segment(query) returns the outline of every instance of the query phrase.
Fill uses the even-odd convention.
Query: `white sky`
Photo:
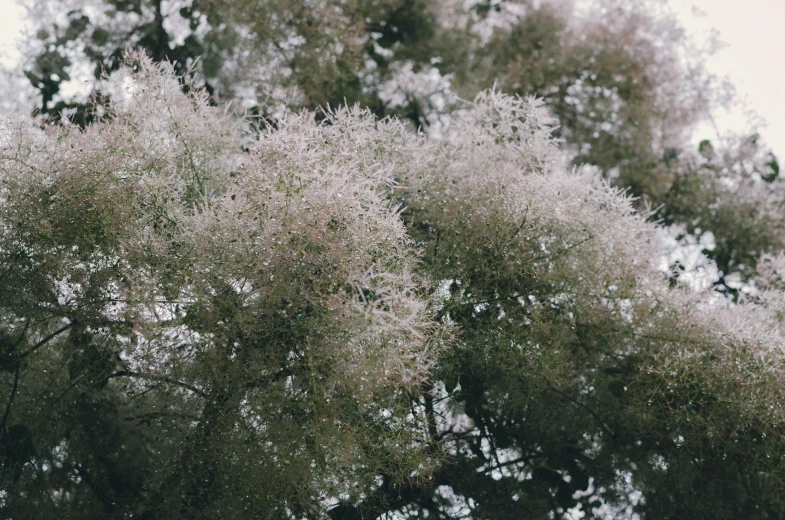
[[[721,40],[728,44],[727,48],[719,52],[709,63],[710,70],[721,75],[728,75],[736,86],[737,92],[745,105],[728,114],[716,114],[716,121],[721,131],[743,131],[749,127],[749,121],[745,114],[745,108],[753,111],[765,121],[767,125],[760,130],[763,138],[781,160],[785,159],[785,36],[782,25],[785,20],[785,0],[669,0],[672,7],[689,32],[700,38],[708,36],[713,27],[719,31]],[[8,63],[17,55],[14,51],[15,41],[20,37],[24,9],[14,0],[0,0],[0,63]],[[696,138],[713,138],[713,128],[701,128]]]
[[[764,119],[767,125],[759,130],[766,142],[782,162],[785,157],[785,66],[785,31],[781,28],[785,18],[785,0],[669,0],[672,7],[689,33],[707,36],[711,28],[717,28],[720,39],[728,45],[710,60],[709,67],[712,72],[729,76],[736,87],[737,93],[747,107]],[[743,131],[747,125],[741,106],[734,114],[717,114],[717,123],[722,131]]]
[[[0,63],[8,65],[9,59],[13,59],[16,54],[14,50],[15,42],[20,36],[20,32],[22,28],[22,23],[21,19],[24,14],[24,9],[14,0],[0,0]]]

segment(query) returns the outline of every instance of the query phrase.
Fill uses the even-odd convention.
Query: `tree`
[[[476,3],[400,0],[252,2],[247,0],[166,2],[159,0],[37,0],[33,9],[41,29],[31,44],[27,75],[41,94],[41,112],[57,115],[73,101],[66,98],[54,102],[62,83],[86,63],[96,77],[116,69],[127,46],[145,50],[155,61],[170,60],[182,74],[193,67],[219,101],[238,99],[269,116],[285,106],[295,108],[361,103],[379,116],[397,114],[426,127],[452,108],[451,97],[456,93],[468,100],[495,82],[508,93],[543,97],[560,120],[565,139],[579,148],[580,160],[609,169],[623,161],[644,163],[624,150],[650,151],[656,139],[664,149],[678,142],[686,124],[694,120],[710,104],[711,79],[702,68],[702,50],[689,46],[679,28],[655,0],[633,6],[614,0],[596,0],[585,15],[570,1],[534,2],[530,0],[481,1]],[[692,59],[683,66],[685,55]]]
[[[571,507],[607,516],[634,509],[654,517],[776,517],[782,513],[770,460],[777,459],[777,358],[765,346],[777,343],[776,332],[758,345],[746,335],[752,326],[777,328],[782,198],[778,162],[751,137],[725,144],[703,142],[696,152],[682,148],[688,126],[710,108],[712,84],[675,25],[649,3],[633,6],[608,0],[594,3],[585,15],[569,2],[481,2],[471,6],[408,1],[267,3],[233,2],[56,2],[66,22],[42,18],[41,49],[29,65],[28,77],[42,93],[42,111],[54,122],[62,116],[80,126],[111,123],[128,95],[97,83],[99,95],[91,104],[57,97],[60,84],[86,56],[97,75],[120,68],[122,50],[129,44],[146,50],[156,61],[171,60],[186,92],[193,88],[192,75],[205,78],[211,103],[244,100],[268,121],[269,139],[303,133],[279,119],[286,110],[358,102],[378,117],[395,113],[447,141],[441,143],[383,129],[369,156],[383,155],[398,189],[379,183],[380,196],[404,205],[403,222],[421,257],[413,266],[420,298],[431,301],[432,321],[451,328],[426,381],[401,382],[404,393],[380,390],[400,407],[374,403],[413,439],[411,459],[398,469],[372,457],[341,469],[344,481],[331,474],[311,487],[341,501],[332,508],[303,492],[296,501],[288,492],[300,488],[302,472],[292,479],[289,490],[253,507],[274,515],[294,501],[311,517],[328,508],[333,518],[373,517],[391,510],[486,517],[561,515]],[[680,245],[700,249],[708,284],[735,303],[712,301],[713,294],[684,295],[697,274],[677,259],[664,289],[662,276],[640,267],[657,259],[656,232],[640,218],[659,222]],[[8,470],[31,469],[40,428],[21,420],[7,429]],[[589,164],[638,200],[625,200],[587,173],[577,179],[558,172],[548,127],[572,162]],[[539,109],[495,93],[482,95],[472,109],[450,97],[452,91],[470,99],[494,83],[504,93],[541,96],[560,126],[528,122]],[[248,135],[198,149],[224,150],[239,163],[247,162]],[[326,112],[316,113],[323,126],[300,122],[318,135],[355,124]],[[171,479],[154,494],[139,492],[129,502],[159,503],[162,496],[176,496]],[[208,502],[221,509],[240,503],[193,489],[195,507]],[[515,179],[513,172],[541,171],[554,189]],[[196,186],[181,198],[188,203],[225,192]],[[100,470],[115,477],[150,473],[150,465],[140,470]],[[345,453],[368,455],[361,439],[345,446]],[[122,487],[93,491],[99,497],[127,493]],[[210,320],[193,309],[188,327]],[[333,136],[348,152],[366,149]],[[288,141],[281,149],[300,155],[311,157]],[[606,224],[597,221],[596,205],[609,212]],[[283,320],[273,336],[291,339]],[[102,394],[118,411],[124,398]],[[229,178],[249,182],[232,166]],[[142,131],[122,129],[130,142]],[[195,482],[202,468],[184,471]],[[8,388],[21,387],[9,371]],[[387,458],[404,460],[398,448]],[[184,506],[173,501],[169,515]],[[83,359],[100,359],[91,349]],[[637,233],[653,242],[630,238]]]
[[[783,187],[779,174],[779,164],[775,156],[761,147],[757,134],[742,138],[737,138],[716,150],[708,139],[700,143],[698,153],[682,158],[674,157],[668,167],[673,180],[668,190],[658,200],[662,206],[660,213],[665,223],[680,227],[683,236],[710,237],[711,247],[704,252],[718,272],[714,288],[737,299],[741,289],[750,290],[748,285],[754,278],[759,257],[762,253],[769,254],[782,250],[785,238],[780,218],[783,208]]]
[[[648,517],[777,518],[783,514],[783,384],[781,372],[781,257],[765,255],[754,275],[760,294],[732,303],[674,281],[657,266],[661,230],[636,209],[627,194],[588,170],[571,171],[563,166],[552,133],[556,123],[541,102],[489,90],[461,109],[442,140],[412,134],[403,124],[354,107],[289,115],[261,135],[237,123],[193,83],[183,85],[174,68],[134,53],[101,89],[108,94],[103,116],[83,128],[67,122],[42,127],[24,119],[3,122],[0,167],[2,373],[4,400],[0,509],[7,518],[216,518],[376,518],[395,511],[405,516],[496,518],[566,516],[568,509],[602,517],[637,512]]]
[[[129,47],[143,50],[156,61],[170,61],[179,73],[196,72],[205,82],[205,89],[223,102],[237,98],[263,116],[274,117],[283,108],[315,107],[360,102],[380,115],[387,109],[379,96],[378,87],[389,75],[390,63],[419,53],[417,60],[430,60],[427,48],[433,37],[434,19],[427,3],[420,0],[377,0],[357,2],[317,1],[266,2],[197,0],[174,4],[160,0],[40,0],[31,8],[39,20],[38,42],[27,51],[32,57],[25,72],[41,96],[40,112],[56,118],[64,111],[74,120],[83,121],[86,106],[78,100],[57,99],[62,83],[70,79],[72,70],[86,64],[96,78],[120,67],[122,53]],[[400,56],[391,59],[392,47],[400,48]],[[51,17],[41,17],[44,12],[52,12]]]
[[[473,499],[472,518],[558,515],[579,504],[588,512],[599,495],[611,504],[634,488],[643,492],[636,509],[650,517],[698,517],[779,516],[782,507],[756,494],[770,484],[769,447],[743,461],[726,450],[735,445],[762,442],[764,426],[739,423],[747,406],[769,406],[755,396],[731,405],[726,399],[741,386],[716,348],[728,333],[730,350],[739,353],[766,340],[748,337],[751,330],[742,317],[756,306],[732,308],[688,302],[696,296],[666,289],[646,264],[657,256],[650,249],[656,240],[628,201],[603,184],[534,167],[525,150],[540,158],[545,145],[533,138],[543,126],[527,106],[492,97],[478,100],[478,115],[456,130],[462,145],[436,175],[424,176],[412,201],[412,230],[424,230],[421,240],[433,247],[425,262],[437,278],[455,283],[443,310],[457,326],[457,344],[441,372],[451,404],[471,416],[473,428],[451,440],[460,471],[447,473],[448,482],[464,497]],[[766,465],[749,473],[743,466],[757,459]],[[719,363],[707,372],[705,363]],[[740,472],[731,476],[723,467]],[[521,112],[530,122],[521,124]],[[626,495],[620,503],[635,501]]]
[[[334,130],[321,129],[306,115],[291,120],[245,155],[235,123],[208,105],[202,90],[183,95],[171,68],[153,66],[148,58],[136,57],[136,75],[121,74],[114,83],[110,119],[82,130],[72,125],[38,131],[25,122],[4,124],[2,160],[4,237],[3,330],[3,381],[10,389],[3,418],[3,505],[8,517],[207,517],[255,511],[273,517],[319,513],[322,496],[362,490],[368,483],[362,474],[383,472],[404,479],[426,467],[417,450],[403,458],[397,449],[415,445],[418,417],[408,418],[408,393],[426,377],[436,341],[428,300],[415,269],[416,258],[394,204],[384,201],[394,156],[375,152],[375,141],[404,140],[401,126],[392,122],[377,129],[371,119],[346,110],[329,114]],[[366,148],[369,155],[349,157],[358,145]]]
[[[92,103],[58,96],[62,81],[88,63],[96,78],[117,68],[126,46],[144,49],[155,61],[170,60],[179,73],[203,78],[212,101],[220,104],[232,100],[272,123],[287,110],[359,103],[379,117],[396,115],[437,136],[444,131],[459,104],[456,95],[468,100],[493,85],[509,94],[541,97],[560,122],[554,132],[573,164],[597,166],[615,185],[630,191],[639,207],[662,208],[656,217],[671,225],[683,227],[687,233],[711,231],[716,243],[711,255],[724,275],[749,281],[756,262],[745,256],[777,252],[779,231],[754,217],[742,219],[749,224],[738,228],[738,214],[753,215],[758,209],[729,207],[719,226],[705,222],[717,206],[706,194],[728,189],[705,171],[684,181],[685,170],[706,162],[702,155],[684,147],[691,127],[728,96],[724,85],[705,71],[703,61],[708,52],[691,44],[659,0],[634,3],[604,0],[590,2],[510,0],[472,3],[384,0],[300,2],[190,1],[174,4],[155,0],[113,1],[98,0],[39,0],[34,7],[41,29],[28,52],[27,75],[41,95],[40,111],[55,120],[62,114],[81,126],[95,119],[107,94],[97,89]],[[736,158],[761,162],[747,146],[728,144],[717,148],[713,168],[717,172],[717,158],[729,164]],[[747,204],[776,213],[776,183],[770,183]],[[733,178],[729,184],[748,184],[750,179]],[[762,226],[771,229],[763,234],[749,232]],[[731,166],[731,176],[746,175]],[[746,135],[738,142],[753,142]],[[766,160],[778,167],[774,156]]]

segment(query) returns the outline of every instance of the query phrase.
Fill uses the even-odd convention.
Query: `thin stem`
[[[37,350],[59,335],[63,332],[69,329],[73,326],[73,321],[50,334],[31,347],[28,351],[20,355],[18,358],[20,360],[32,354]]]
[[[18,389],[18,385],[20,370],[20,366],[21,365],[17,364],[11,394],[4,413],[2,420],[0,424],[0,430],[7,433],[6,427],[7,419],[9,415],[16,394]]]
[[[520,224],[510,237],[510,240],[514,239],[524,227],[526,225],[528,216],[529,206],[527,205],[521,224]]]
[[[113,373],[106,377],[107,380],[117,377],[131,377],[167,383],[185,388],[198,395],[205,398],[209,397],[207,393],[200,389],[190,384],[170,378],[166,376],[160,376],[152,374],[145,374],[137,372],[124,370]]]
[[[568,395],[558,389],[551,383],[546,378],[546,382],[550,389],[562,397],[586,410],[588,412],[594,417],[604,431],[608,434],[614,439],[617,435],[608,427],[597,413],[589,407],[581,402],[574,399]]]

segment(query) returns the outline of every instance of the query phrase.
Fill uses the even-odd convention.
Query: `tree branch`
[[[75,324],[72,322],[57,330],[48,335],[34,345],[26,352],[22,354],[18,357],[18,360],[21,360],[30,355],[45,345],[50,341],[59,335],[63,332],[71,328]]]
[[[171,384],[185,388],[198,395],[205,398],[209,397],[207,393],[200,389],[190,384],[170,378],[166,376],[160,376],[152,374],[146,374],[133,371],[123,370],[113,373],[106,377],[107,380],[117,377],[132,377]]]
[[[614,439],[617,435],[609,428],[598,414],[588,406],[573,398],[556,388],[551,382],[546,379],[546,383],[551,390],[569,401],[579,406],[588,412],[599,424],[602,429]]]
[[[20,366],[21,365],[17,364],[15,372],[14,380],[12,390],[2,420],[0,423],[0,430],[6,433],[6,429],[5,429],[8,417],[16,394],[18,389],[18,383],[20,371]]]

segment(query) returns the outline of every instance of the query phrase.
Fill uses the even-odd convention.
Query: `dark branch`
[[[588,412],[598,423],[602,429],[604,431],[614,439],[617,435],[609,428],[598,414],[588,406],[573,398],[558,389],[546,379],[549,389],[571,402],[579,406]]]
[[[0,424],[0,430],[6,433],[6,425],[9,414],[18,389],[18,385],[20,370],[20,366],[21,365],[17,364],[15,372],[12,390],[2,420]]]
[[[50,341],[73,326],[73,322],[64,326],[48,335],[34,345],[26,352],[20,355],[18,359],[20,360],[32,354],[40,348],[47,344]]]
[[[190,384],[170,378],[166,376],[160,376],[153,374],[145,374],[137,372],[124,370],[113,373],[106,377],[107,380],[118,377],[130,377],[154,381],[166,383],[178,386],[185,388],[198,395],[205,398],[209,397],[207,393],[200,389]]]

